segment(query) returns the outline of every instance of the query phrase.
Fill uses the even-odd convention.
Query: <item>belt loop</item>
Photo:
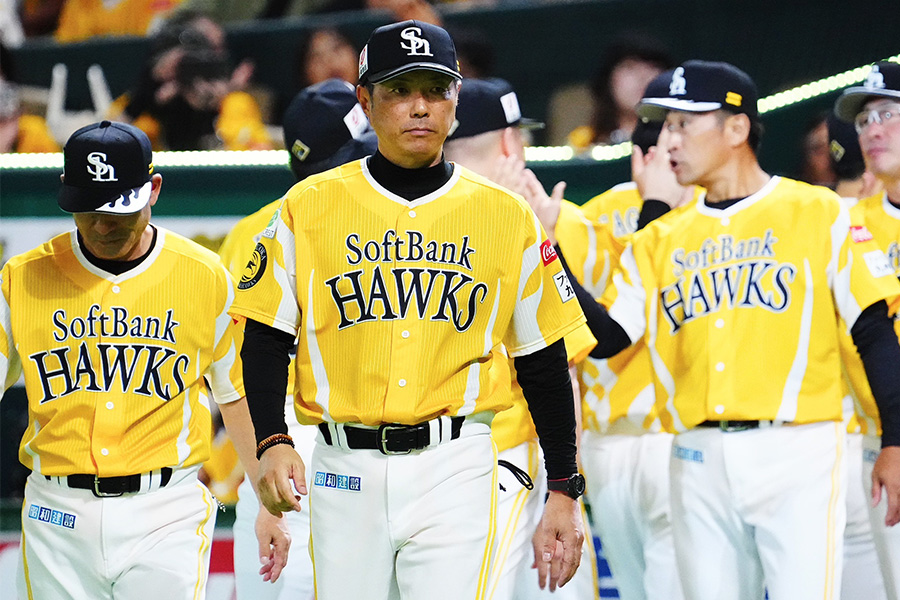
[[[342,425],[338,423],[327,423],[332,436],[332,441],[335,446],[345,450],[350,448],[347,440],[346,433]]]
[[[426,422],[429,430],[429,436],[428,438],[429,442],[427,447],[433,447],[443,443],[442,434],[442,421],[443,417],[439,417]]]

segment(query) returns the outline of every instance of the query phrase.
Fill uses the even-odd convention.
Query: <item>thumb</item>
[[[566,181],[559,181],[554,187],[551,193],[551,199],[556,203],[561,202],[564,197],[564,195],[567,185]]]
[[[643,153],[640,147],[636,145],[632,145],[631,166],[632,180],[637,179],[642,173],[644,169],[644,160]]]

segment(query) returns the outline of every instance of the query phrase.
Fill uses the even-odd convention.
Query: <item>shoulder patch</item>
[[[264,273],[267,265],[267,255],[266,250],[262,243],[257,243],[250,260],[243,271],[241,279],[237,286],[239,290],[244,290],[253,287],[260,279]]]
[[[874,239],[874,238],[870,231],[864,226],[850,226],[850,234],[852,241],[856,243],[860,243],[870,241]]]
[[[553,246],[549,240],[545,240],[540,246],[542,262],[545,267],[554,261],[557,260],[558,256]]]

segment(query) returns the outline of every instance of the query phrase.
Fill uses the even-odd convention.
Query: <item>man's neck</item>
[[[772,177],[762,169],[754,159],[737,161],[726,164],[707,181],[698,184],[707,189],[706,202],[712,204],[720,201],[747,197],[754,194],[763,188]]]
[[[435,191],[448,182],[453,172],[453,165],[443,160],[443,155],[436,165],[423,168],[405,168],[390,161],[378,151],[367,160],[367,165],[372,176],[380,185],[397,195],[409,201],[425,196]]]

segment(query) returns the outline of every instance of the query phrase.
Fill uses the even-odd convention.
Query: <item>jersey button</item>
[[[410,337],[410,332],[407,330],[405,330],[401,332],[401,336],[405,339]]]
[[[720,318],[716,320],[715,325],[716,327],[721,329],[722,328],[724,327],[725,323],[723,319]]]
[[[101,450],[101,454],[104,456],[108,456],[109,454],[109,450],[105,448],[102,448]]]
[[[408,214],[411,218],[414,218],[418,215],[417,214],[414,210],[410,210]]]
[[[721,219],[721,224],[724,226],[728,226],[730,223],[730,219],[727,217],[725,217]]]
[[[110,401],[106,403],[106,408],[111,410],[112,409],[114,408],[114,403]]]
[[[120,287],[116,285],[114,285],[111,289],[113,293],[119,293],[120,291]]]
[[[717,371],[721,372],[724,371],[725,367],[725,364],[722,362],[718,362],[715,367]]]
[[[726,408],[722,405],[719,405],[715,407],[715,412],[718,414],[723,414],[725,409]]]
[[[400,379],[397,384],[401,387],[405,387],[407,383],[408,382],[404,379]]]

